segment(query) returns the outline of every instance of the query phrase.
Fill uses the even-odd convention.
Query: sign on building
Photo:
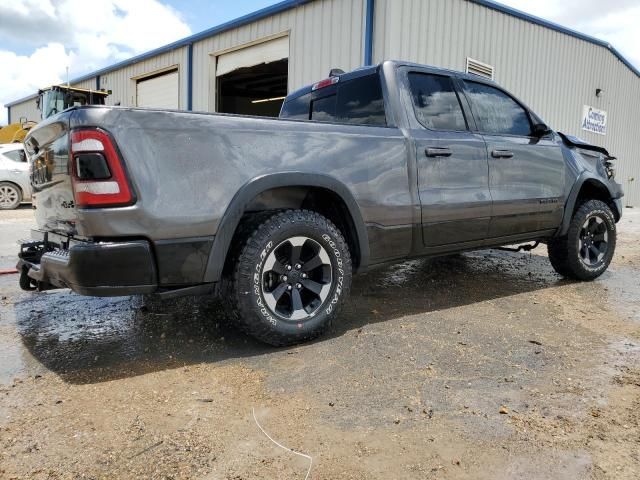
[[[583,130],[602,135],[606,135],[607,129],[607,112],[590,106],[585,105],[583,108],[582,123],[582,128]]]

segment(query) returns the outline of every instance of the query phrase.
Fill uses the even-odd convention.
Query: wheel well
[[[361,255],[357,231],[353,219],[345,202],[340,196],[331,190],[321,187],[299,186],[273,188],[262,192],[255,197],[246,205],[244,214],[236,229],[231,243],[232,247],[239,244],[242,237],[247,234],[248,226],[252,226],[264,220],[264,213],[290,209],[305,209],[317,212],[330,220],[339,228],[348,244],[352,258],[353,265],[356,269],[360,266]]]
[[[600,200],[607,204],[611,209],[614,215],[616,221],[618,221],[620,217],[620,212],[618,212],[614,202],[607,188],[601,183],[594,180],[586,180],[581,187],[574,206],[573,213],[574,213],[579,209],[582,204],[589,200]]]

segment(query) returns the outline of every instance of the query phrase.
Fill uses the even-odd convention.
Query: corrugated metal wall
[[[72,83],[71,84],[72,87],[80,88],[89,90],[91,89],[95,90],[96,88],[96,81],[95,77],[91,77],[80,82]]]
[[[174,66],[179,69],[179,88],[180,92],[179,99],[181,109],[187,109],[187,47],[181,47],[114,71],[101,75],[100,84],[101,89],[112,90],[112,94],[106,100],[107,105],[136,106],[136,80],[143,76],[150,75]]]
[[[36,99],[34,98],[21,103],[9,107],[9,123],[15,123],[19,121],[21,117],[25,117],[29,120],[39,122],[41,118],[39,110],[37,106]]]
[[[353,69],[361,65],[363,60],[363,47],[365,0],[318,0],[242,27],[230,30],[213,37],[195,43],[193,51],[194,79],[193,92],[193,110],[212,111],[215,104],[215,55],[232,48],[282,33],[288,32],[290,40],[289,75],[289,92],[326,76],[331,68]]]
[[[554,129],[575,135],[605,147],[618,157],[618,181],[624,184],[628,197],[624,202],[633,205],[640,205],[640,149],[636,138],[640,122],[640,79],[607,49],[565,34],[485,7],[466,0],[376,0],[374,58],[376,62],[391,59],[412,61],[463,71],[468,57],[493,65],[495,69],[495,80],[516,95],[544,118]],[[608,134],[604,136],[582,131],[581,124],[583,104],[608,111]],[[596,97],[596,88],[605,90],[600,99]],[[627,180],[632,177],[636,179],[632,184]]]

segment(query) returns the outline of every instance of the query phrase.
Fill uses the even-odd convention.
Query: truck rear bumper
[[[20,257],[17,267],[20,272],[36,282],[39,288],[43,290],[53,288],[69,288],[78,294],[96,296],[112,296],[153,293],[157,290],[157,274],[151,245],[148,241],[140,240],[117,242],[77,242],[58,248],[51,249],[46,239],[42,242],[36,241],[21,245]]]

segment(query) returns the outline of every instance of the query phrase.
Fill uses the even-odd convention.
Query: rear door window
[[[19,149],[21,150],[15,150],[9,151],[4,153],[4,155],[10,159],[15,162],[22,163],[26,163],[27,161],[26,155],[24,151],[25,150]]]
[[[415,114],[418,121],[424,126],[432,130],[457,131],[467,130],[467,126],[460,101],[454,87],[452,79],[446,76],[412,72],[408,76]]]
[[[503,91],[489,85],[468,81],[464,81],[466,95],[469,100],[474,117],[481,132],[492,134],[500,134],[522,136],[530,136],[532,131],[531,122],[528,114],[523,107]]]

